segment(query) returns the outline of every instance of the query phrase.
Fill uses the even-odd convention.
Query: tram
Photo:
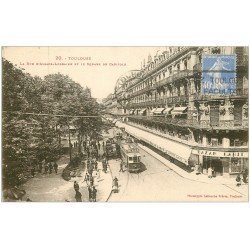
[[[141,154],[139,153],[139,149],[137,145],[135,143],[122,141],[120,144],[120,151],[123,164],[127,167],[128,171],[132,173],[139,172],[141,169],[141,164],[142,166],[141,159]]]

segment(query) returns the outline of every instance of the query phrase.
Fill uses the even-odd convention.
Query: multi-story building
[[[213,167],[218,175],[230,176],[248,167],[248,47],[168,47],[161,52],[157,53],[154,57],[148,56],[148,60],[139,71],[133,71],[133,74],[119,80],[113,96],[119,106],[113,100],[112,114],[118,116],[122,114],[128,130],[132,127],[143,132],[139,139],[157,148],[165,154],[172,162],[189,171],[193,165],[200,164],[205,175],[209,166]],[[236,54],[237,61],[236,74],[236,92],[231,95],[216,95],[202,94],[202,59],[205,54],[220,54],[227,55]],[[156,138],[155,143],[148,141],[149,135],[144,133],[150,133],[164,139],[160,145]]]

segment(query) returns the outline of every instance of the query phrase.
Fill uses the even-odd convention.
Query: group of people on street
[[[94,182],[93,171],[98,171],[98,163],[95,158],[88,158],[87,161],[87,169],[86,174],[84,180],[86,182],[88,189],[89,197],[89,201],[92,202],[96,202],[97,189],[95,187]],[[81,194],[79,185],[77,181],[74,181],[74,185],[75,195],[76,202],[82,202],[82,194]]]
[[[98,141],[94,142],[90,143],[92,144],[86,144],[86,148],[87,158],[86,164],[87,170],[84,179],[87,185],[89,197],[88,197],[90,202],[96,202],[97,198],[97,190],[95,186],[94,179],[94,175],[95,177],[94,170],[97,174],[97,180],[100,175],[100,173],[98,169],[98,163],[97,159],[101,156],[100,155],[96,155],[95,151],[100,151],[101,146],[105,147],[105,143],[103,140],[102,144]],[[82,202],[82,195],[80,191],[79,190],[79,185],[77,181],[74,182],[75,198],[77,202]],[[107,174],[108,166],[108,160],[105,154],[105,152],[101,159],[102,163],[102,171]],[[116,176],[113,180],[113,183],[112,188],[114,192],[118,192],[118,180]],[[120,172],[124,172],[123,165],[121,162],[120,167]]]
[[[32,166],[30,170],[31,176],[34,177],[37,170],[38,173],[49,174],[47,173],[51,174],[53,173],[53,169],[56,174],[58,173],[58,163],[57,165],[56,161],[52,162],[47,162],[43,161],[43,162],[38,164],[38,168],[36,170],[35,166]],[[44,169],[44,173],[43,171]]]
[[[98,158],[100,157],[101,143],[100,144],[99,140],[92,140],[87,143],[86,141],[84,148],[84,149],[86,153],[88,158],[93,157]]]
[[[90,202],[96,202],[97,189],[95,187],[94,182],[93,171],[99,172],[98,171],[98,163],[96,159],[97,158],[88,158],[87,161],[87,170],[84,181],[86,181],[88,187],[89,199]]]

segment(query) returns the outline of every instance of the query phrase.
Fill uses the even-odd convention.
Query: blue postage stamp
[[[207,95],[207,94],[214,95],[234,95],[236,92],[236,55],[204,54],[202,60],[202,84],[201,88],[202,94]]]

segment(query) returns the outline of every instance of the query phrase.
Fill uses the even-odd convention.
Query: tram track
[[[146,162],[142,164],[144,164],[146,169],[144,171],[137,173],[131,173],[126,170],[126,179],[125,183],[122,188],[123,189],[119,188],[119,192],[121,191],[121,193],[119,193],[119,199],[121,201],[123,201],[126,195],[126,192],[128,192],[129,188],[127,187],[132,186],[133,188],[133,192],[135,192],[140,189],[140,185],[145,182],[144,181],[145,177],[152,175],[155,175],[163,173],[172,172],[168,169],[159,171],[152,169]],[[120,171],[119,173],[117,168],[114,172],[114,165],[112,168],[109,164],[109,167],[111,174],[113,180],[114,176],[118,177],[118,180],[121,180],[121,173]],[[107,200],[105,201],[112,201],[112,197],[113,197],[118,194],[114,194],[112,190],[111,190],[110,194]],[[155,185],[159,188],[161,188],[161,186],[157,183],[153,184]],[[144,154],[144,150],[142,150],[143,152]],[[147,172],[147,170],[149,171],[151,172]]]

